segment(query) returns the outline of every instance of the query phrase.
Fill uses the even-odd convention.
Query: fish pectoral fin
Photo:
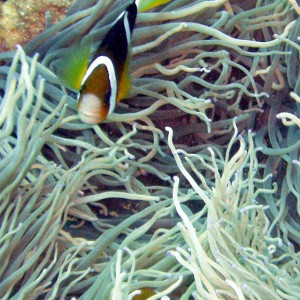
[[[82,43],[76,47],[73,47],[69,49],[65,49],[63,53],[59,59],[54,63],[55,72],[57,76],[60,80],[63,85],[73,90],[78,91],[80,90],[82,80],[87,70],[88,66],[88,61],[90,53],[91,46],[90,42],[85,44]]]
[[[118,87],[117,103],[118,102],[125,98],[129,95],[131,88],[131,78],[129,72],[129,58],[127,58],[125,64],[124,69],[121,75]]]

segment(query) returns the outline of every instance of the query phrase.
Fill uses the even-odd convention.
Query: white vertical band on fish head
[[[131,34],[128,18],[128,13],[126,10],[124,17],[124,22],[123,20],[126,35],[127,43],[128,47],[130,45],[131,41]]]
[[[82,81],[81,86],[84,85],[85,82],[94,70],[96,68],[101,65],[105,65],[107,69],[109,77],[110,86],[111,92],[109,102],[109,110],[108,115],[113,111],[116,105],[117,91],[117,79],[115,69],[113,63],[109,57],[105,56],[99,56],[94,60],[88,68],[88,69]]]
[[[125,10],[125,11],[120,14],[115,21],[112,26],[113,27],[116,22],[117,24],[117,21],[123,18],[123,23],[125,30],[127,43],[129,47],[131,40],[131,34],[128,18],[128,11]]]

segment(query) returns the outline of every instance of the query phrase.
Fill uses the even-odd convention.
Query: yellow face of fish
[[[111,88],[108,71],[106,65],[102,64],[94,68],[90,74],[84,81],[81,88],[78,99],[78,113],[81,120],[86,123],[91,124],[95,124],[103,122],[107,117],[110,108]]]

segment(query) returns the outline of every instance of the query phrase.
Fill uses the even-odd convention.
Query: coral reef
[[[91,126],[80,122],[76,112],[76,95],[62,86],[55,75],[57,64],[66,49],[93,38],[96,47],[111,24],[127,4],[122,1],[104,1],[89,0],[75,2],[66,17],[15,51],[0,54],[0,127],[0,216],[1,220],[0,239],[0,299],[136,299],[141,292],[149,293],[143,299],[298,299],[300,292],[299,244],[300,240],[300,147],[299,112],[300,108],[299,45],[300,8],[294,0],[267,0],[249,1],[245,4],[223,0],[201,1],[180,0],[171,2],[155,11],[139,14],[133,38],[131,70],[133,86],[130,96],[120,104],[105,124]]]
[[[47,27],[63,18],[67,10],[74,1],[72,0],[52,0],[48,1],[26,0],[9,0],[2,3],[0,1],[0,44],[1,46],[0,51],[15,49],[15,44],[24,44],[30,40],[35,36],[45,30],[45,27]]]

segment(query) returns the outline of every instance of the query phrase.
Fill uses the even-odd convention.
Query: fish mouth
[[[102,122],[104,121],[100,118],[99,119],[99,115],[98,115],[93,112],[88,112],[78,111],[79,116],[82,122],[93,125],[98,124]]]
[[[108,110],[105,105],[103,105],[101,100],[97,95],[91,94],[85,94],[80,97],[78,107],[78,113],[80,118],[82,122],[93,125],[101,123],[106,119]]]

